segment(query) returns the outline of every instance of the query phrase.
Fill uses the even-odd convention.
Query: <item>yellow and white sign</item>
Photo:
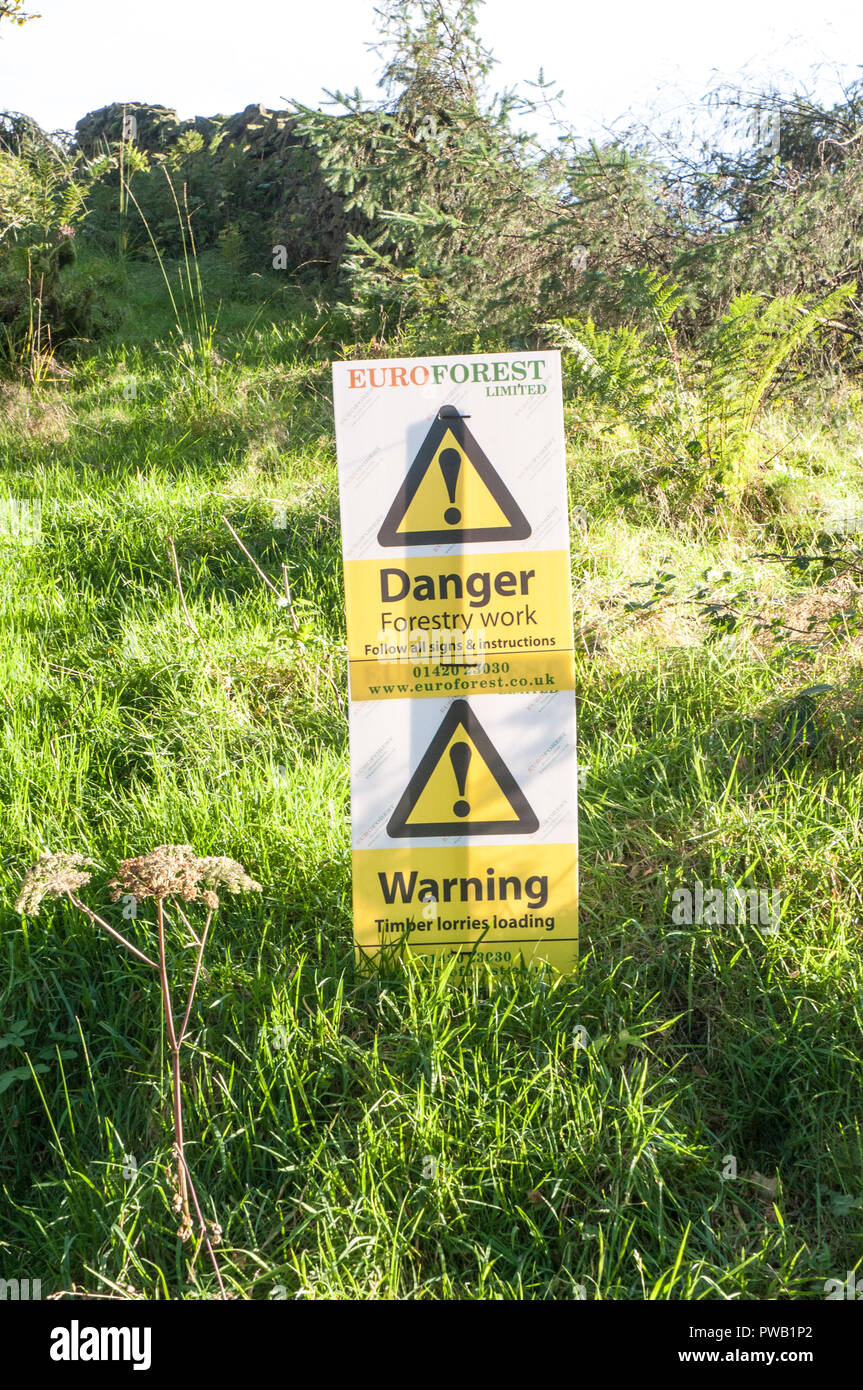
[[[559,353],[546,352],[334,365],[334,380],[351,692],[358,700],[440,695],[441,668],[463,665],[472,693],[494,688],[504,692],[528,689],[541,676],[547,689],[574,688],[569,543]]]
[[[485,964],[496,974],[522,964],[532,970],[571,968],[577,957],[578,925],[577,900],[577,850],[574,844],[539,847],[491,845],[366,851],[355,854],[353,901],[355,942],[358,955],[363,962],[403,953],[459,960],[454,973],[464,975],[477,964]]]
[[[359,700],[447,694],[445,680],[452,665],[462,665],[468,693],[495,689],[505,693],[541,686],[546,689],[572,689],[574,684],[569,550],[483,555],[390,556],[387,563],[348,560],[345,564],[348,640],[352,696]]]
[[[355,941],[362,958],[393,951],[458,957],[456,974],[482,959],[494,970],[518,964],[567,968],[577,953],[577,820],[575,713],[569,537],[559,353],[550,351],[334,364],[333,375],[341,505],[349,662]]]
[[[575,709],[571,691],[531,696],[482,696],[441,702],[413,699],[356,703],[351,706],[351,783],[354,861],[354,915],[357,946],[365,955],[396,947],[424,952],[441,948],[510,954],[489,963],[513,964],[521,954],[527,963],[563,965],[573,961],[577,934],[577,805],[575,763]]]

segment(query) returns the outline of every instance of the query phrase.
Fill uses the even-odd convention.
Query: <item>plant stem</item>
[[[189,1188],[198,1218],[203,1239],[209,1254],[219,1285],[223,1299],[227,1297],[219,1266],[206,1226],[200,1207],[194,1185],[183,1154],[178,1148],[178,1153],[186,1180]]]
[[[187,917],[180,907],[176,899],[172,899],[172,907],[178,914],[193,939],[195,945],[200,946],[200,938]]]
[[[282,598],[278,590],[261,568],[242,541],[236,531],[224,515],[221,518],[239,547],[247,557],[262,580],[278,598]]]
[[[159,966],[110,925],[72,892],[67,892],[67,896],[72,903],[89,917],[91,921],[97,923],[122,944],[134,955],[153,968],[158,970]]]
[[[182,1024],[178,1034],[175,1033],[167,987],[167,973],[163,973],[166,1012],[169,1020],[169,1038],[171,1042],[175,1099],[176,1140],[175,1149],[181,1172],[181,1191],[184,1198],[184,1215],[189,1216],[187,1196],[191,1195],[199,1222],[202,1238],[205,1244],[215,1272],[223,1300],[227,1297],[219,1266],[201,1210],[193,1180],[185,1158],[180,1095],[180,1052],[185,1036],[199,978],[204,950],[215,909],[211,906],[201,935],[195,968]],[[157,904],[159,915],[160,949],[160,960],[164,961],[164,927],[163,904],[160,898]],[[173,904],[185,921],[185,916],[173,898]]]
[[[285,591],[285,595],[290,614],[293,629],[295,633],[299,631],[299,623],[293,606],[290,588],[287,565],[283,563],[282,568],[283,579]]]
[[[180,1029],[178,1040],[178,1050],[182,1045],[186,1031],[199,977],[205,945],[214,911],[211,907],[206,921],[200,941],[193,978],[182,1025]]]
[[[191,1225],[188,1191],[187,1169],[185,1163],[179,1047],[174,1022],[167,972],[165,942],[163,899],[156,898],[159,950],[159,970],[164,1010],[171,1052],[173,1096],[176,1146],[181,1162],[178,1178],[183,1214],[187,1223]]]
[[[183,1218],[183,1235],[192,1230],[190,1196],[198,1219],[202,1240],[208,1251],[223,1299],[227,1296],[219,1265],[185,1156],[184,1131],[180,1053],[186,1034],[200,976],[204,952],[215,909],[210,907],[200,939],[196,935],[181,908],[172,896],[172,904],[192,934],[198,947],[195,966],[181,1027],[177,1032],[170,992],[166,952],[164,899],[157,896],[156,903],[159,961],[153,961],[95,912],[73,892],[67,890],[66,895],[72,904],[81,910],[92,922],[97,923],[133,954],[159,973],[163,1008],[171,1054],[171,1075],[175,1141],[173,1149],[177,1174],[177,1189],[180,1199]]]

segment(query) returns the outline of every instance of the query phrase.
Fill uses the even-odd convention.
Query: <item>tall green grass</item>
[[[164,349],[173,319],[154,268],[129,265],[132,314],[120,336],[77,364],[70,384],[4,396],[1,495],[41,499],[43,527],[37,544],[0,543],[2,884],[1,1075],[15,1070],[0,1111],[0,1275],[41,1278],[44,1290],[180,1299],[214,1297],[215,1279],[200,1258],[191,1276],[177,1244],[169,1192],[170,1110],[156,984],[76,913],[55,905],[23,924],[11,909],[21,874],[41,850],[83,850],[103,865],[169,840],[238,858],[265,887],[260,901],[227,904],[209,948],[190,1048],[186,1147],[205,1210],[225,1227],[220,1262],[231,1295],[246,1298],[815,1298],[863,1258],[863,1151],[860,1060],[861,715],[855,652],[836,644],[809,660],[746,629],[732,642],[707,643],[708,625],[671,598],[655,613],[627,611],[632,581],[672,567],[684,587],[707,569],[739,568],[753,592],[779,607],[819,596],[810,576],[768,571],[750,558],[764,547],[763,523],[706,518],[669,528],[655,511],[616,502],[606,485],[616,441],[571,432],[572,497],[587,508],[586,530],[573,533],[581,758],[582,956],[573,974],[539,985],[525,977],[460,984],[421,964],[361,979],[352,962],[341,560],[327,357],[341,350],[337,324],[294,292],[225,280],[217,348],[233,368],[207,400],[179,390],[183,367]],[[780,930],[672,924],[671,891],[695,879],[782,888]],[[794,755],[783,741],[783,704],[816,679],[836,687],[817,710],[823,736],[811,752]],[[225,530],[224,515],[274,581],[287,564],[295,606],[315,635],[306,646]],[[187,605],[202,641],[185,624],[166,544],[173,535]],[[856,431],[849,419],[827,425],[825,450]],[[722,1180],[726,1155],[736,1158],[737,1178]],[[770,526],[804,524],[788,511]]]

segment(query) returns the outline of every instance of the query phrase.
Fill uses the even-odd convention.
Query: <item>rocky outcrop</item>
[[[87,114],[77,124],[75,130],[75,144],[90,159],[105,151],[122,138],[124,116],[134,120],[135,143],[148,154],[163,151],[175,144],[180,132],[194,123],[179,121],[176,111],[166,107],[131,102],[112,104]]]
[[[200,246],[214,243],[222,232],[232,227],[240,228],[247,261],[260,265],[278,244],[286,247],[289,265],[314,262],[321,268],[337,268],[350,230],[364,230],[360,216],[346,213],[341,199],[324,184],[315,154],[295,132],[296,118],[289,112],[252,104],[240,113],[180,120],[172,108],[135,102],[115,103],[85,115],[76,125],[75,144],[87,158],[94,158],[121,141],[125,123],[126,136],[147,156],[151,167],[165,161],[180,174],[200,212],[194,225]],[[135,191],[146,205],[146,183],[136,174]],[[191,150],[188,169],[181,163]],[[198,142],[181,138],[196,133]]]

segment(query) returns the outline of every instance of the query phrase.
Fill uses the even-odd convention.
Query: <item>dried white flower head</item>
[[[80,854],[42,854],[24,878],[15,906],[17,913],[36,917],[43,899],[47,897],[60,897],[72,893],[90,881],[91,874],[85,871],[87,867],[95,867],[93,860]]]
[[[112,900],[117,901],[122,894],[131,894],[139,903],[148,898],[162,899],[168,896],[174,896],[189,902],[200,900],[214,910],[220,903],[214,889],[222,884],[232,893],[244,891],[261,891],[261,886],[249,877],[242,865],[226,857],[198,857],[190,845],[169,845],[157,846],[146,855],[130,858],[121,862],[118,875],[109,885]]]
[[[139,903],[151,897],[159,899],[172,894],[191,902],[197,895],[194,868],[196,862],[194,850],[190,845],[160,845],[147,854],[128,858],[120,862],[118,876],[109,882],[110,896],[116,902],[122,894],[131,894]]]
[[[220,886],[235,894],[241,892],[262,892],[261,885],[250,877],[244,867],[236,861],[223,856],[201,858],[198,863],[202,883],[206,890],[214,890]],[[210,891],[202,896],[215,898],[215,893]],[[217,897],[215,905],[219,905]]]

